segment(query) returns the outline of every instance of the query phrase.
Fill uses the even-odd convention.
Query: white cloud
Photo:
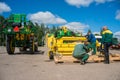
[[[116,32],[115,31],[114,36],[119,39],[120,42],[120,31]]]
[[[65,0],[67,3],[73,6],[75,6],[79,8],[79,7],[84,6],[82,7],[87,7],[91,4],[95,2],[96,3],[98,4],[108,2],[115,1],[113,0]]]
[[[70,23],[65,24],[67,25],[63,25],[65,26],[69,29],[75,32],[84,32],[86,28],[86,31],[89,27],[90,26],[79,22],[72,22]]]
[[[0,2],[0,14],[2,14],[4,12],[10,12],[11,10],[11,9],[8,5],[3,2]]]
[[[120,31],[116,32],[115,31],[114,35],[119,35],[120,37]]]
[[[31,21],[39,23],[52,24],[63,24],[68,22],[64,19],[59,17],[60,16],[55,15],[48,11],[44,12],[38,12],[33,14],[29,14],[28,17]]]
[[[93,34],[99,34],[100,36],[100,32],[93,32]]]
[[[83,7],[87,7],[94,1],[92,0],[65,0],[68,4],[78,7],[85,6]]]
[[[117,10],[115,19],[118,20],[120,20],[120,10]]]
[[[114,1],[112,0],[95,0],[95,2],[99,4],[102,3]]]

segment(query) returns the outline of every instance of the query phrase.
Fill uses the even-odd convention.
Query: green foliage
[[[46,32],[48,28],[45,27],[45,23],[44,25],[43,23],[39,25],[40,24],[36,23],[35,22],[34,27],[36,27],[35,37],[36,35],[38,42],[39,45],[43,45],[44,43]]]
[[[100,34],[93,34],[96,36],[100,36]]]
[[[49,28],[50,33],[51,33],[55,34],[57,30],[58,32],[59,28],[59,27],[54,25],[53,26]]]
[[[0,33],[2,30],[2,28],[5,21],[5,18],[4,17],[0,15]]]
[[[0,46],[3,45],[5,45],[5,36],[2,32],[4,24],[5,24],[6,20],[3,16],[0,15]]]

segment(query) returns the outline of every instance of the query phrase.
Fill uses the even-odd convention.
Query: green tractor
[[[38,51],[37,40],[35,33],[37,29],[34,26],[30,25],[30,21],[26,21],[26,15],[22,14],[14,14],[10,15],[10,16],[7,21],[7,25],[6,23],[5,26],[3,30],[3,32],[6,36],[6,45],[7,53],[10,55],[14,54],[15,50],[15,47],[18,47],[20,51],[27,51],[31,53],[31,52],[34,53],[36,51]]]

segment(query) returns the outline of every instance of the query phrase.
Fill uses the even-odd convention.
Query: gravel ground
[[[98,63],[89,63],[85,65],[81,65],[78,63],[71,63],[55,64],[54,61],[51,61],[48,59],[47,52],[48,49],[45,47],[40,47],[39,50],[45,51],[44,54],[40,54],[40,53],[32,55],[33,54],[26,54],[28,53],[21,54],[16,51],[16,55],[9,55],[6,53],[6,49],[4,47],[0,47],[0,80],[120,80],[120,62],[115,62],[110,64]],[[114,50],[112,50],[111,53],[120,53],[120,51]]]

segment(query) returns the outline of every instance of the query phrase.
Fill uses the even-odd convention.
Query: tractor
[[[24,14],[11,14],[8,19],[6,24],[5,25],[4,30],[3,28],[3,32],[6,36],[6,49],[8,54],[11,55],[16,53],[14,53],[15,51],[15,47],[18,47],[20,51],[27,51],[31,53],[35,53],[33,52],[38,51],[37,40],[35,33],[37,29],[35,28],[37,27],[32,26],[30,21],[27,21],[26,19],[26,15]]]

